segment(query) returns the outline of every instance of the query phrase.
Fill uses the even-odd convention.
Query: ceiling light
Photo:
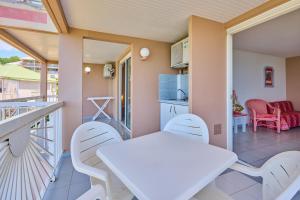
[[[87,66],[84,68],[84,70],[88,75],[91,71],[91,67]]]

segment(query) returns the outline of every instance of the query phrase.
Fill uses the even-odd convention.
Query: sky
[[[0,57],[6,57],[17,56],[21,58],[22,57],[27,57],[27,55],[13,47],[1,40],[0,41]]]

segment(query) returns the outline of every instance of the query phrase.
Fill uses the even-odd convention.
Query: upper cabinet
[[[171,67],[174,68],[183,68],[188,67],[189,61],[189,43],[188,38],[186,38],[176,43],[171,46]]]

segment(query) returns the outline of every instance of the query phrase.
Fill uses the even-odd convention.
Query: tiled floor
[[[279,135],[274,131],[270,129],[264,128],[263,127],[258,129],[257,133],[254,133],[248,128],[246,133],[240,132],[234,135],[234,146],[233,144],[234,152],[238,154],[239,159],[244,161],[254,166],[260,166],[267,160],[271,157],[281,152],[291,150],[300,150],[300,127],[292,129],[288,131],[282,131]]]
[[[262,128],[254,135],[250,130],[246,133],[239,133],[234,136],[234,151],[238,154],[239,158],[256,166],[260,166],[270,157],[280,152],[288,150],[300,150],[300,128],[294,129],[288,132],[282,132],[281,134],[277,134],[270,130]],[[58,174],[57,180],[53,183],[51,183],[45,195],[44,200],[72,200],[77,198],[90,188],[89,177],[74,170],[69,156],[62,158],[62,165]],[[240,173],[233,171],[229,171],[223,174],[216,179],[216,185],[235,200],[261,200],[261,185],[259,180],[252,179]],[[128,131],[113,121],[109,121],[111,125],[117,128],[122,134],[124,138],[128,138]],[[300,194],[297,194],[292,200],[300,200]]]
[[[71,156],[67,156],[67,157],[62,158],[62,164],[55,182],[51,183],[50,184],[48,188],[44,197],[44,200],[74,200],[90,188],[90,182],[89,177],[74,170],[70,157]]]
[[[70,157],[65,157],[62,162],[62,166],[56,181],[53,183],[51,183],[45,195],[44,200],[74,200],[90,188],[89,177],[83,174],[79,173],[73,168]],[[240,173],[232,171],[218,177],[216,180],[216,186],[229,195],[235,200],[261,200],[261,184],[250,178]],[[300,195],[298,195],[292,200],[300,200]]]

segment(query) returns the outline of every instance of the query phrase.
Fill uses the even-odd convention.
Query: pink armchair
[[[250,122],[253,123],[254,132],[258,131],[257,130],[257,126],[265,126],[269,128],[276,128],[277,132],[280,133],[281,128],[281,124],[280,117],[281,113],[280,109],[277,108],[272,106],[268,103],[266,101],[259,99],[251,99],[246,102],[246,106],[249,112],[250,118]],[[272,112],[268,113],[268,110]]]

